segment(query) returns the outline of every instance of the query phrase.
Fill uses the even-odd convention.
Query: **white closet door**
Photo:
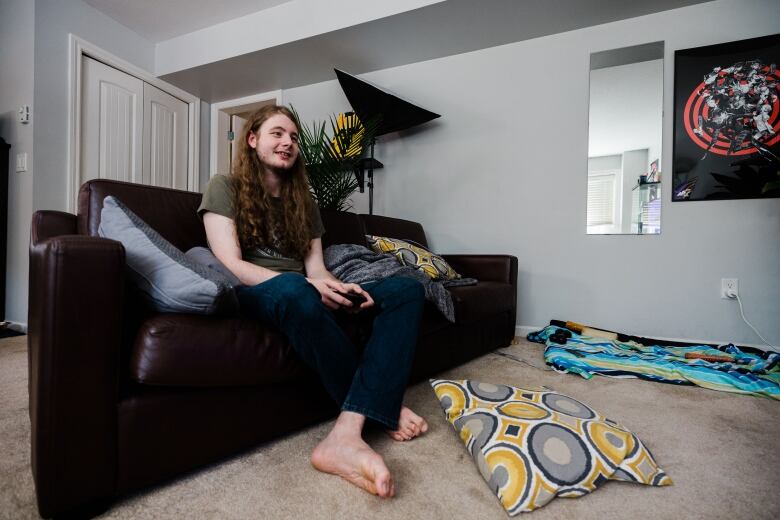
[[[112,179],[133,182],[142,182],[142,173],[143,81],[85,56],[82,60],[82,103],[80,157],[80,183],[97,178]]]
[[[143,135],[143,183],[157,186],[170,187],[184,190],[188,189],[187,176],[188,144],[188,104],[144,82],[143,87],[144,118]]]

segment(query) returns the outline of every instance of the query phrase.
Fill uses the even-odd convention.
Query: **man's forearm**
[[[253,264],[249,262],[240,259],[236,259],[225,265],[243,284],[250,286],[256,285],[264,282],[280,274],[279,272]]]
[[[336,281],[341,282],[341,281],[326,269],[322,269],[306,273],[307,278],[316,279],[327,279]]]

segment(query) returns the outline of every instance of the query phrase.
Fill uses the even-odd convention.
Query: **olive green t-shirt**
[[[210,211],[226,217],[235,220],[234,195],[230,178],[224,175],[216,175],[209,182],[197,212],[200,217],[206,212]],[[290,258],[278,251],[278,242],[276,247],[256,248],[242,248],[242,259],[259,266],[281,272],[296,272],[304,274],[303,258]],[[324,228],[317,206],[312,203],[309,216],[312,232],[311,240],[323,236]],[[271,211],[275,212],[274,216],[276,222],[283,222],[282,203],[280,198],[272,198]]]

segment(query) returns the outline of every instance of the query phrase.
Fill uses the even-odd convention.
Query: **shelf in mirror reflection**
[[[632,188],[631,233],[638,234],[660,234],[661,194],[661,186],[660,182],[652,182],[650,183],[638,184]]]

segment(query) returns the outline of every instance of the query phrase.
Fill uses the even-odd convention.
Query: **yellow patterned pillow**
[[[442,257],[433,253],[422,247],[403,240],[392,238],[370,235],[365,235],[371,248],[377,253],[389,253],[394,255],[402,265],[407,265],[422,271],[434,280],[447,280],[460,279],[461,275],[456,272]]]
[[[620,425],[572,398],[543,389],[526,389],[467,380],[431,380],[431,384],[449,421],[458,433],[474,459],[481,474],[511,516],[541,507],[556,497],[576,498],[592,491],[607,480],[619,480],[657,486],[671,485],[672,481],[656,463],[649,451],[635,435]]]

